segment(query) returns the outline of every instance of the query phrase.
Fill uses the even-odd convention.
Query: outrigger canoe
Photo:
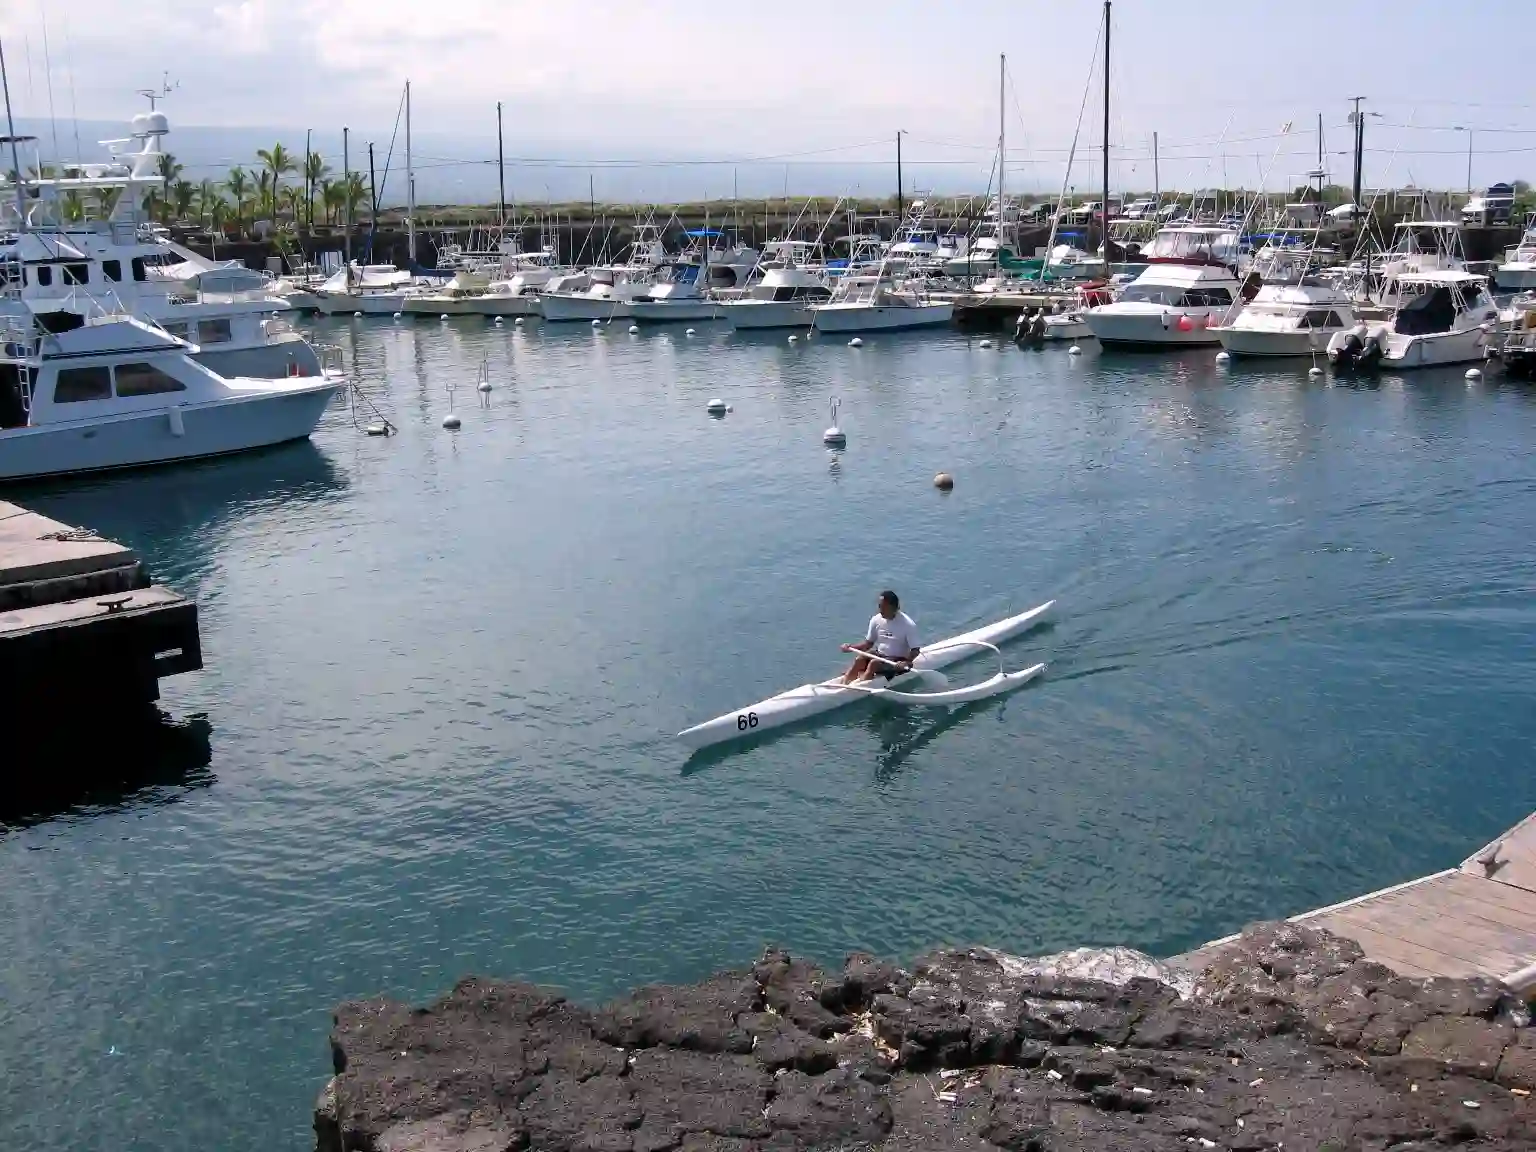
[[[924,647],[914,664],[914,670],[884,682],[845,686],[839,678],[803,685],[683,730],[675,738],[688,747],[695,750],[780,727],[870,697],[906,705],[944,706],[979,700],[1018,688],[1044,671],[1043,662],[1010,674],[999,667],[998,673],[985,681],[957,689],[931,692],[912,692],[903,690],[918,685],[931,673],[991,649],[1044,621],[1055,602],[1050,601],[1017,615]]]

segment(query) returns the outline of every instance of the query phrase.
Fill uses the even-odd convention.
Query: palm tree
[[[345,198],[341,183],[328,180],[321,180],[319,185],[322,204],[325,209],[325,217],[327,225],[334,225],[338,210],[343,206]]]
[[[313,198],[331,172],[330,166],[325,163],[322,155],[317,152],[310,152],[307,157],[304,170],[308,226],[312,229],[314,222],[314,209]]]
[[[176,215],[179,220],[185,220],[188,216],[197,193],[197,186],[184,179],[179,179],[174,182],[171,191],[171,199],[174,204]]]
[[[82,221],[85,217],[85,207],[83,199],[78,191],[72,189],[66,192],[62,200],[62,215],[65,220],[71,222]]]
[[[273,194],[271,173],[263,170],[256,173],[256,179],[255,198],[257,215],[264,219],[272,219],[275,215],[275,211],[270,210]]]
[[[343,182],[343,205],[348,211],[350,219],[355,223],[358,215],[358,205],[367,201],[368,197],[368,191],[367,186],[361,174],[356,172],[349,172]]]
[[[274,192],[280,183],[282,176],[297,171],[299,167],[293,157],[281,143],[275,143],[271,149],[261,149],[257,151],[257,156],[271,178],[271,186]]]
[[[289,213],[295,232],[303,218],[301,208],[306,202],[306,198],[303,188],[296,186],[289,186],[283,190],[282,197],[283,205]]]
[[[183,166],[177,162],[173,154],[165,153],[160,156],[157,167],[158,173],[162,180],[162,201],[168,208],[171,200],[170,190],[172,182],[177,180],[182,176]]]
[[[229,172],[225,185],[233,198],[237,231],[243,231],[243,211],[250,188],[248,173],[241,167],[237,166]]]

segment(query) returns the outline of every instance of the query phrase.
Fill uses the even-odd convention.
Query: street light
[[[1472,180],[1473,147],[1475,130],[1469,127],[1453,126],[1453,131],[1466,132],[1468,136],[1466,191],[1470,197],[1473,189]]]

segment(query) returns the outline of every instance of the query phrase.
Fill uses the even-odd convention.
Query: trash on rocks
[[[1479,1109],[1481,1106],[1479,1102],[1470,1100],[1465,1100],[1462,1102],[1464,1107],[1471,1109]]]
[[[1060,1081],[1064,1078],[1061,1073],[1053,1069],[1046,1071],[1047,1078],[1053,1081]]]
[[[1133,1086],[1131,1091],[1136,1094],[1149,1096],[1153,1094],[1151,1089],[1141,1086]]]
[[[954,1103],[959,1099],[956,1093],[947,1091],[938,1093],[937,1098],[941,1101],[947,1103]]]
[[[1264,1081],[1262,1077],[1258,1077],[1249,1083],[1249,1087],[1252,1088],[1262,1085]]]

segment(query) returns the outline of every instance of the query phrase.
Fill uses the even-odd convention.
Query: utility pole
[[[904,218],[903,178],[902,167],[902,131],[898,130],[896,137],[897,210],[898,221]]]
[[[0,47],[0,90],[3,90],[7,121],[7,136],[4,141],[9,144],[12,157],[14,185],[18,212],[18,231],[27,232],[27,218],[22,174],[19,163],[17,144],[32,139],[31,137],[18,137],[15,131],[8,88],[8,79],[4,64],[3,47]]]
[[[1159,145],[1158,131],[1154,131],[1152,137],[1152,156],[1154,168],[1154,203],[1157,208],[1161,208],[1160,201]]]
[[[417,264],[415,226],[416,204],[413,166],[412,161],[411,86],[408,79],[405,84],[405,144],[407,179],[407,247],[409,268],[414,272]]]
[[[343,161],[344,165],[343,186],[346,211],[346,223],[344,235],[344,263],[346,270],[346,282],[350,287],[351,267],[351,238],[353,223],[353,201],[350,195],[349,128],[343,126]]]
[[[1111,0],[1105,0],[1104,7],[1103,145],[1102,166],[1102,212],[1101,251],[1106,262],[1109,257],[1108,243],[1110,168],[1110,117],[1111,113],[1110,94],[1110,76]]]
[[[372,263],[372,245],[377,234],[378,197],[375,173],[374,148],[373,142],[368,143],[369,173],[370,229],[369,240],[365,256],[365,263]]]
[[[308,230],[313,231],[313,189],[310,160],[311,152],[311,129],[306,129],[306,137],[304,170],[306,197],[306,213]]]
[[[1467,193],[1470,198],[1473,189],[1472,176],[1473,150],[1474,129],[1468,127],[1468,134],[1467,178]]]

